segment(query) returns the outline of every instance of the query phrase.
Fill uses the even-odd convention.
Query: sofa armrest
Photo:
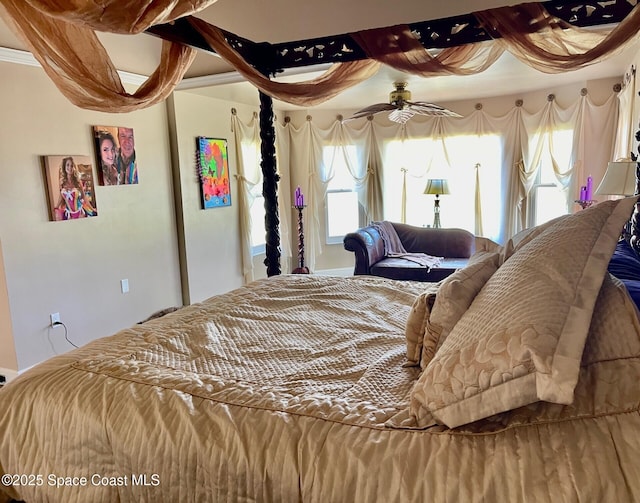
[[[356,231],[345,235],[343,242],[345,250],[354,252],[355,256],[355,260],[354,275],[366,275],[370,274],[370,267],[385,257],[384,243],[382,237],[376,228],[372,226],[367,226]]]

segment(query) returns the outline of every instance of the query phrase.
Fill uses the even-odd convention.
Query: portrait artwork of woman
[[[92,206],[90,198],[86,195],[78,168],[72,157],[69,156],[62,159],[59,171],[59,178],[60,196],[57,204],[55,208],[55,220],[66,220],[75,219],[97,215],[96,209]]]
[[[96,144],[99,153],[100,165],[100,169],[103,185],[119,185],[123,183],[122,177],[118,170],[116,155],[117,151],[116,146],[116,142],[113,135],[109,132],[105,131],[100,131],[97,133]]]

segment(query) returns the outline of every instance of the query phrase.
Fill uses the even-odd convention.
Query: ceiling
[[[308,39],[379,27],[443,18],[474,11],[522,2],[510,0],[469,0],[465,1],[419,0],[401,0],[393,2],[386,0],[325,0],[321,2],[306,2],[298,0],[219,0],[196,15],[212,24],[255,42],[277,43]],[[357,109],[375,103],[387,101],[393,82],[399,80],[408,81],[414,100],[438,102],[487,97],[546,89],[550,87],[601,78],[622,76],[638,50],[630,48],[626,52],[585,69],[558,75],[546,75],[531,69],[507,54],[488,70],[475,76],[423,78],[407,75],[384,66],[374,77],[315,108],[336,109]],[[180,86],[201,94],[253,105],[258,105],[258,93],[252,85],[240,80],[229,65],[216,55],[200,51]],[[100,33],[100,38],[119,70],[148,75],[154,70],[159,60],[160,39],[147,34],[129,36]],[[25,45],[14,36],[4,22],[0,19],[0,47],[25,50]],[[289,75],[280,78],[287,81],[311,79],[317,74],[307,69],[305,74],[295,76]],[[275,101],[276,109],[291,110],[300,108]]]

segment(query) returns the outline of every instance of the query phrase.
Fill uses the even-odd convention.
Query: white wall
[[[0,368],[23,370],[54,355],[74,349],[64,338],[64,328],[49,328],[49,314],[58,312],[68,329],[68,338],[78,346],[132,325],[160,309],[196,302],[240,286],[243,281],[239,249],[238,209],[235,150],[229,115],[233,105],[247,122],[257,109],[178,91],[165,103],[130,114],[107,114],[79,109],[66,100],[40,68],[0,62],[0,105],[3,111],[0,127],[0,239],[2,246],[0,285]],[[52,222],[49,218],[41,155],[87,155],[94,161],[93,124],[134,127],[140,184],[117,187],[95,186],[98,216],[74,221]],[[228,139],[232,197],[231,207],[202,210],[195,161],[197,135]],[[255,257],[256,277],[265,277],[263,257]],[[130,293],[121,294],[120,279],[129,279]]]
[[[176,121],[172,125],[172,140],[175,144],[179,169],[178,175],[185,239],[183,253],[187,284],[185,292],[189,303],[199,302],[217,293],[221,293],[242,285],[243,279],[241,262],[238,206],[237,166],[235,155],[235,144],[230,127],[231,108],[236,106],[239,114],[251,117],[254,111],[251,107],[231,104],[227,102],[184,92],[176,92],[169,100],[169,108]],[[195,158],[196,136],[227,139],[231,181],[231,206],[203,210],[201,204]]]
[[[17,361],[15,351],[15,346],[12,333],[11,316],[8,293],[6,286],[6,282],[2,249],[2,244],[0,241],[0,348],[3,348],[0,352],[0,369],[6,369],[17,371]],[[0,373],[4,372],[0,370]]]
[[[48,329],[50,313],[59,312],[68,329],[69,339],[80,345],[135,323],[158,309],[182,304],[172,191],[169,140],[165,105],[161,104],[142,111],[129,114],[107,114],[79,109],[65,99],[40,68],[0,62],[0,107],[3,113],[0,125],[0,238],[3,248],[4,266],[18,371],[24,369],[49,357],[73,348],[65,341],[63,328]],[[50,222],[40,156],[66,154],[94,156],[91,125],[122,125],[134,128],[140,181],[139,185],[120,187],[96,187],[98,216],[74,221]],[[129,280],[130,292],[124,295],[120,290],[120,281],[123,277]],[[2,338],[2,353],[9,350]]]

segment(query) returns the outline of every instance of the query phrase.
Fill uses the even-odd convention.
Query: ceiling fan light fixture
[[[369,106],[354,113],[348,120],[360,118],[383,112],[387,112],[390,120],[397,123],[404,124],[415,115],[434,116],[462,117],[456,113],[435,104],[420,101],[416,102],[411,101],[411,92],[406,89],[407,82],[394,82],[395,89],[389,93],[389,103],[380,103]]]
[[[398,82],[394,84],[396,88],[390,92],[389,97],[389,102],[395,106],[404,108],[407,102],[411,100],[411,92],[406,89],[407,83],[405,82]]]

